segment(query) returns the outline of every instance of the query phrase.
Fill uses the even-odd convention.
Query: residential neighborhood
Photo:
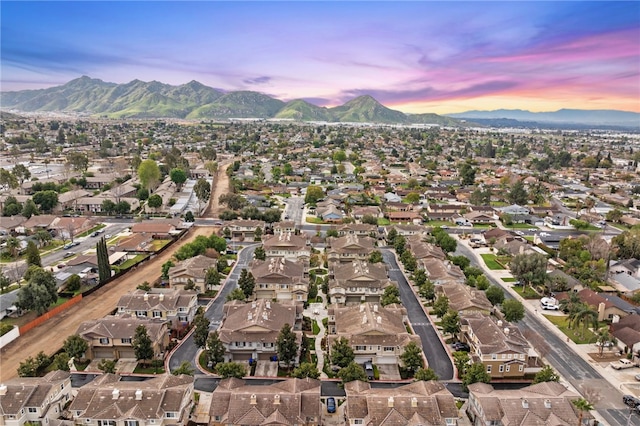
[[[259,120],[186,123],[168,120],[119,121],[81,118],[33,117],[28,120],[3,112],[0,169],[0,281],[1,359],[15,359],[17,371],[1,370],[0,413],[6,425],[33,423],[140,426],[144,424],[465,425],[496,424],[640,424],[640,407],[624,411],[623,395],[640,396],[640,275],[639,222],[638,135],[632,133],[342,124]],[[52,327],[70,311],[81,318],[31,353],[25,343],[38,327]],[[115,299],[108,315],[95,316],[91,306],[105,290]],[[25,390],[47,396],[52,385],[63,391],[37,400],[16,396]],[[626,358],[632,368],[616,371],[609,364]],[[94,378],[78,386],[75,376]]]

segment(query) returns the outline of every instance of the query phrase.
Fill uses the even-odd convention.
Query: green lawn
[[[518,280],[514,277],[504,277],[500,279],[504,282],[514,282]]]
[[[148,257],[148,254],[141,254],[137,255],[133,258],[128,260],[121,264],[117,266],[119,270],[123,270],[131,267],[136,264],[140,262],[147,257]]]
[[[536,227],[532,225],[525,223],[514,223],[510,225],[503,225],[508,229],[527,229],[531,228],[532,229]]]
[[[495,224],[473,224],[473,228],[476,229],[485,229],[494,228],[495,226]]]
[[[522,297],[525,299],[537,299],[541,297],[541,295],[539,294],[529,286],[523,287],[525,286],[515,285],[511,288],[515,291]]]
[[[320,330],[320,328],[316,320],[313,320],[312,323],[312,330],[314,335],[315,335],[319,334]]]
[[[595,343],[597,341],[597,337],[592,331],[588,329],[583,331],[581,328],[573,330],[568,327],[568,317],[564,316],[544,315],[547,319],[551,322],[570,339],[576,343],[579,344]]]
[[[141,374],[164,374],[165,372],[164,368],[162,367],[141,367],[139,363],[134,370],[134,373]]]
[[[427,226],[435,227],[442,226],[455,226],[449,221],[445,221],[431,220],[426,223]]]
[[[380,226],[386,226],[391,224],[390,220],[386,218],[378,218],[377,221],[377,225]]]
[[[173,240],[167,239],[154,239],[151,244],[153,248],[153,251],[158,251],[165,246],[171,242]]]
[[[491,270],[504,270],[505,268],[500,264],[496,261],[496,255],[489,253],[485,253],[480,255],[483,259],[487,267]]]
[[[307,216],[305,219],[307,223],[318,224],[324,224],[324,221],[320,218]]]

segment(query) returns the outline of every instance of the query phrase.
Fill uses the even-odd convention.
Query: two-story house
[[[533,374],[540,370],[542,366],[539,358],[517,327],[506,322],[481,314],[474,314],[461,317],[460,321],[461,327],[461,340],[469,344],[470,348],[470,357],[473,362],[479,362],[485,365],[487,373],[493,378],[522,378],[527,374]]]
[[[120,376],[115,374],[103,374],[79,389],[75,398],[68,408],[76,425],[99,426],[155,426],[186,425],[189,421],[190,412],[193,404],[194,377],[186,375],[175,376],[170,374],[158,375],[143,381],[122,381]]]
[[[136,358],[135,352],[132,343],[136,327],[140,325],[144,325],[151,340],[155,358],[161,358],[169,341],[169,330],[167,321],[142,318],[127,314],[118,316],[110,315],[99,319],[86,321],[81,323],[76,333],[88,342],[88,349],[85,357],[91,359],[107,359]]]
[[[461,316],[478,313],[485,315],[489,315],[494,307],[486,296],[484,292],[463,284],[452,283],[436,286],[436,296],[443,295],[447,297],[449,301],[449,308],[458,312]]]
[[[118,302],[116,314],[117,316],[128,314],[143,318],[149,318],[171,322],[171,329],[176,329],[186,327],[193,319],[198,306],[197,301],[197,293],[194,291],[188,291],[180,289],[152,289],[148,292],[141,290],[136,290],[123,295]]]
[[[311,255],[311,250],[306,234],[302,235],[297,235],[290,232],[271,235],[263,236],[263,246],[267,257],[282,257],[289,260],[295,261],[300,260],[308,262]]]
[[[21,426],[27,423],[32,424],[46,424],[59,418],[66,404],[72,397],[72,388],[69,372],[61,371],[53,371],[42,377],[23,377],[9,379],[0,385],[0,424],[7,426]]]
[[[454,397],[444,384],[434,381],[418,381],[391,389],[372,388],[370,383],[359,381],[345,383],[344,387],[347,398],[345,411],[346,423],[351,426],[356,425],[378,426],[397,425],[439,425],[456,426],[458,419],[458,411]]]
[[[234,220],[227,223],[226,228],[228,228],[232,239],[238,241],[254,241],[256,228],[260,228],[263,235],[265,228],[265,222],[257,220]]]
[[[194,283],[196,288],[200,291],[209,290],[217,290],[217,288],[208,288],[206,284],[206,273],[209,268],[216,268],[216,260],[207,256],[202,255],[198,255],[191,258],[181,261],[176,265],[170,268],[168,272],[169,282],[170,287],[183,289],[190,282]]]
[[[255,279],[255,294],[257,299],[265,299],[306,301],[309,287],[309,281],[307,276],[305,276],[305,266],[303,262],[299,261],[293,261],[282,258],[271,257],[264,260],[254,259],[249,266],[251,272]]]
[[[406,309],[398,306],[390,307],[385,307],[370,303],[361,303],[358,308],[353,306],[331,307],[328,312],[328,345],[331,349],[333,342],[343,337],[348,340],[355,354],[355,361],[361,363],[368,361],[378,364],[389,364],[398,365],[400,356],[409,342],[414,342],[420,347],[421,341],[419,336],[408,332],[406,326],[408,322]]]
[[[359,237],[367,237],[378,238],[378,230],[376,225],[361,223],[363,224],[345,224],[337,226],[338,237],[349,235],[355,235]]]
[[[316,426],[321,424],[320,381],[308,378],[302,379],[295,378],[264,385],[260,385],[234,378],[223,379],[213,392],[209,413],[209,424],[215,426],[268,425],[285,425]]]
[[[328,242],[327,255],[329,262],[352,262],[356,260],[366,260],[373,250],[374,251],[377,240],[370,237],[359,237],[356,235],[346,235],[342,237],[329,237]]]
[[[386,264],[382,263],[370,263],[366,261],[359,260],[348,263],[334,263],[330,264],[329,273],[329,297],[332,302],[341,305],[351,305],[363,302],[380,303],[380,299],[386,287],[396,284],[388,278]]]
[[[302,338],[301,325],[303,304],[292,300],[284,300],[277,302],[263,299],[259,299],[249,303],[244,303],[236,301],[224,304],[224,317],[218,330],[220,339],[225,347],[225,361],[270,360],[277,355],[276,340],[283,326],[288,323],[297,335],[297,344],[300,345]]]
[[[539,424],[543,425],[577,425],[581,415],[572,402],[581,396],[569,390],[563,384],[556,382],[544,382],[519,389],[497,390],[487,383],[476,383],[469,385],[469,398],[466,411],[471,421],[474,426]],[[585,412],[581,414],[583,420],[589,422],[593,417],[589,412]]]

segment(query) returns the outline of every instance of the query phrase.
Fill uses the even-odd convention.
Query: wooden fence
[[[82,300],[82,294],[77,295],[66,302],[54,308],[30,322],[19,328],[20,335],[23,335],[30,330],[39,325],[45,322],[54,316],[68,308],[76,304]]]

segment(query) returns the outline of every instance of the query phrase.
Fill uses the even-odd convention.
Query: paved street
[[[451,380],[453,377],[453,366],[446,350],[443,346],[441,341],[433,325],[425,313],[419,300],[417,300],[406,279],[400,269],[393,252],[387,249],[383,249],[382,252],[384,260],[389,266],[389,275],[392,280],[398,282],[402,303],[407,310],[407,314],[413,329],[420,337],[422,342],[423,350],[428,362],[428,366],[436,372],[441,380]]]
[[[254,244],[239,251],[238,256],[238,260],[224,285],[218,293],[216,297],[208,306],[205,312],[205,316],[210,320],[210,331],[216,330],[220,325],[223,315],[223,306],[226,300],[226,296],[237,286],[237,281],[243,268],[247,268],[249,263],[253,257],[253,253],[258,244]],[[165,362],[171,370],[178,368],[184,360],[191,362],[192,366],[197,369],[197,364],[196,357],[199,348],[194,344],[192,332],[187,338],[183,339],[179,346],[172,352]]]
[[[531,307],[525,303],[526,308],[524,319],[517,324],[524,333],[529,329],[538,333],[545,339],[549,347],[549,351],[545,358],[548,363],[579,392],[583,392],[587,389],[594,389],[602,399],[594,404],[599,414],[606,420],[609,425],[640,425],[640,416],[634,414],[630,417],[627,408],[622,402],[622,393],[597,372],[594,367],[573,351],[566,341],[555,332],[549,329],[535,313],[530,311]],[[490,270],[486,269],[476,253],[459,240],[456,254],[463,255],[471,260],[472,265],[482,268],[492,283],[504,289],[506,298],[515,298],[505,283],[495,277]]]

